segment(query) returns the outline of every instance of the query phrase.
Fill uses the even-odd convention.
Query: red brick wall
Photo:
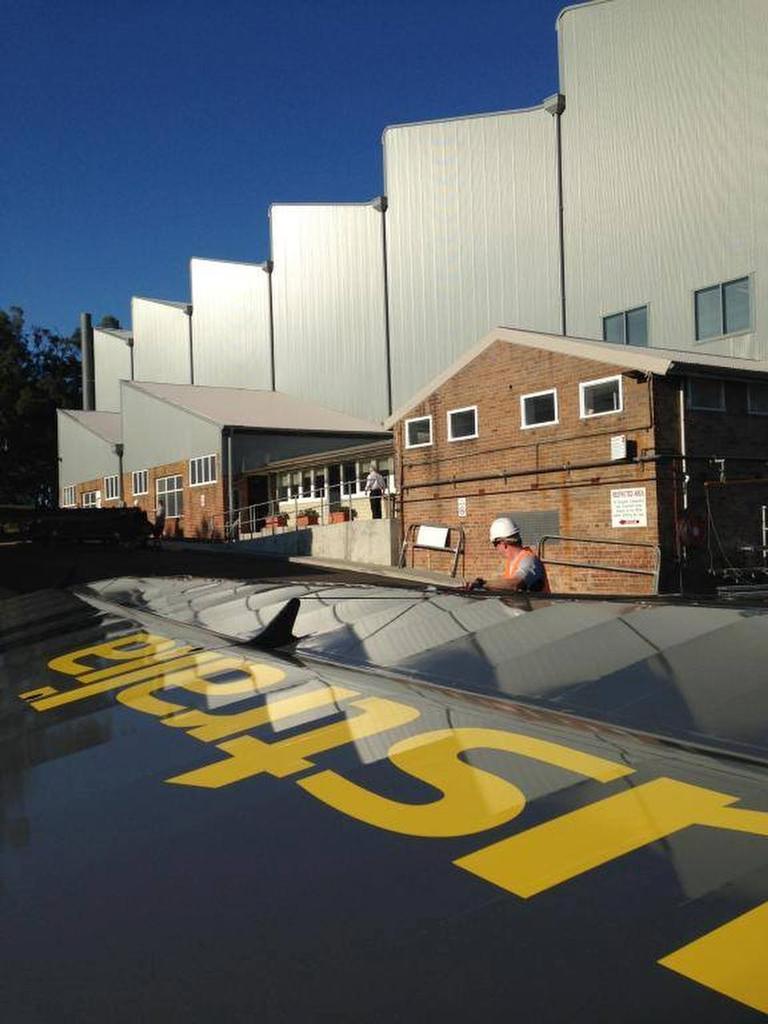
[[[189,486],[189,462],[183,460],[148,469],[148,494],[134,496],[132,489],[132,473],[124,473],[123,484],[126,504],[138,506],[146,511],[150,521],[154,521],[156,509],[156,481],[163,477],[181,475],[183,484],[183,515],[177,518],[166,518],[165,535],[171,537],[183,537],[187,539],[214,539],[222,537],[225,510],[224,487],[217,460],[217,474],[219,478],[215,483],[197,486]]]
[[[655,448],[651,386],[647,380],[622,377],[623,412],[580,420],[578,383],[620,374],[620,368],[569,356],[496,342],[421,404],[409,411],[407,418],[433,416],[433,446],[426,448],[404,449],[402,421],[395,429],[404,523],[433,522],[466,529],[466,550],[463,572],[466,577],[499,575],[502,564],[487,539],[489,523],[498,515],[547,510],[558,511],[561,535],[658,544],[656,508],[657,467],[654,461],[630,465],[610,462],[610,437],[623,433],[636,444],[638,455],[653,455]],[[648,593],[650,577],[553,566],[549,567],[553,590]],[[649,567],[653,560],[647,549],[562,545],[548,548],[549,557],[564,561],[588,561],[607,565]],[[613,528],[611,524],[611,488],[646,487],[648,525],[644,528]],[[559,423],[530,429],[521,428],[520,395],[557,388]],[[472,405],[478,406],[478,439],[448,442],[446,411]],[[451,565],[449,553],[416,551],[415,564],[446,571]],[[467,498],[467,517],[459,520],[456,498]],[[454,482],[454,478],[474,478],[465,482]]]

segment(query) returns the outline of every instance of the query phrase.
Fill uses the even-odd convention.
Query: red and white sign
[[[612,528],[647,527],[647,519],[646,487],[635,488],[611,489],[611,510]]]

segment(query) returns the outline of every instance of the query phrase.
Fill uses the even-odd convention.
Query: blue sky
[[[189,299],[188,261],[192,256],[257,261],[268,258],[268,205],[273,202],[365,201],[382,192],[381,135],[385,125],[534,105],[557,89],[556,15],[566,3],[553,0],[494,0],[379,3],[345,0],[263,2],[259,0],[0,0],[0,105],[4,135],[0,165],[0,308],[21,305],[29,322],[70,334],[82,310],[115,315],[127,326],[132,294],[178,300]]]

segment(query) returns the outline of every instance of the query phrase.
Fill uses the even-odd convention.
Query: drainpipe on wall
[[[232,465],[233,467],[232,453],[233,427],[225,428],[225,432],[227,437],[227,488],[228,492],[227,499],[229,524],[228,541],[233,542],[235,538],[234,533],[234,493]]]
[[[190,384],[194,385],[194,366],[193,343],[193,330],[192,319],[193,305],[186,305],[184,310],[188,318],[188,337],[189,357],[190,379]]]
[[[123,471],[123,465],[124,445],[121,443],[116,443],[113,447],[113,452],[117,455],[119,472],[118,479],[118,490],[119,492],[118,497],[120,502],[124,504]]]
[[[556,152],[556,172],[558,215],[559,278],[560,296],[560,333],[565,336],[567,332],[566,311],[566,295],[564,241],[563,189],[562,172],[562,157],[561,116],[565,108],[565,95],[557,93],[543,101],[544,108],[555,118]]]
[[[91,314],[83,312],[81,316],[81,362],[82,384],[82,407],[84,411],[93,411],[95,407],[94,344],[94,338]]]
[[[134,381],[135,377],[134,358],[134,341],[132,337],[126,339],[126,343],[129,348],[130,362],[130,380]]]
[[[263,271],[268,274],[268,294],[269,328],[270,361],[271,391],[276,391],[275,347],[274,342],[274,323],[272,283],[273,261],[268,259],[262,266]]]
[[[386,212],[388,208],[388,199],[383,195],[376,198],[372,203],[373,209],[381,213],[382,237],[382,255],[384,298],[384,320],[385,354],[387,397],[387,410],[389,416],[393,412],[392,389],[391,356],[390,339],[389,299],[388,284]]]
[[[683,379],[680,384],[679,395],[679,423],[681,462],[682,484],[682,501],[684,513],[688,508],[688,488],[687,453],[686,442],[685,419],[685,405],[686,383]]]

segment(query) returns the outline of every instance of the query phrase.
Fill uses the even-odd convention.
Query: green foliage
[[[120,329],[120,324],[119,319],[111,315],[103,315],[98,326],[104,329]]]
[[[8,311],[0,310],[0,504],[56,504],[57,474],[56,408],[80,408],[80,351],[77,337],[63,338],[46,329],[25,327],[23,312],[17,307],[10,307]]]

